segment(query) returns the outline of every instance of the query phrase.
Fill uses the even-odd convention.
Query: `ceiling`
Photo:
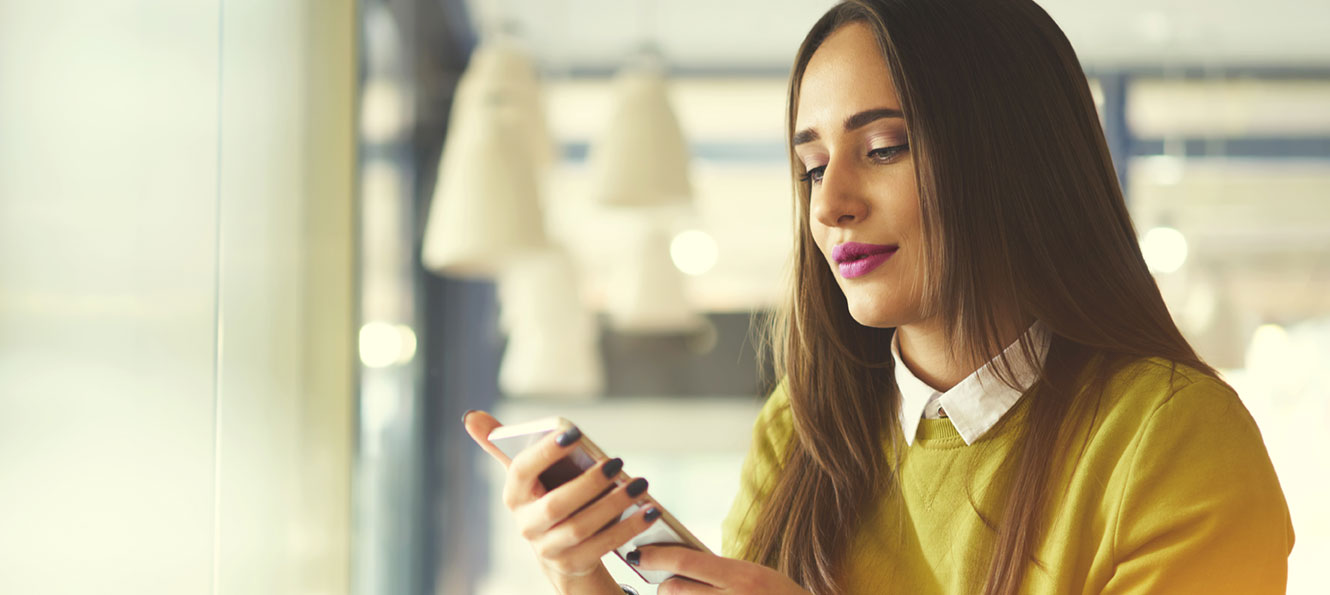
[[[601,70],[615,68],[626,53],[650,40],[677,69],[730,72],[784,73],[804,33],[832,2],[821,0],[675,0],[654,2],[613,0],[466,0],[476,31],[488,31],[506,21],[524,37],[547,70]],[[1264,0],[1257,11],[1250,2],[1235,0],[1119,0],[1111,3],[1082,0],[1046,0],[1040,3],[1064,30],[1088,67],[1145,66],[1263,66],[1330,67],[1330,3],[1322,0]]]

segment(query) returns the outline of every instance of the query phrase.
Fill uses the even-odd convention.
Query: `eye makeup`
[[[866,151],[866,157],[876,163],[885,164],[893,162],[897,156],[909,150],[909,143],[904,143],[895,145],[872,148]],[[810,168],[805,164],[806,173],[799,177],[800,181],[806,183],[820,183],[827,166],[822,164]]]
[[[875,134],[868,136],[865,140],[869,151],[885,148],[908,145],[908,139],[903,131],[898,133],[894,131]]]
[[[867,126],[843,136],[856,138],[843,138],[843,141],[862,143],[859,150],[865,158],[873,162],[883,164],[890,163],[899,155],[909,150],[908,138],[902,126],[885,122],[874,126]],[[805,173],[799,177],[800,182],[819,184],[829,162],[829,155],[821,148],[807,147],[804,154],[798,155],[805,169]],[[842,139],[823,139],[818,135],[805,142],[821,141],[825,142]]]

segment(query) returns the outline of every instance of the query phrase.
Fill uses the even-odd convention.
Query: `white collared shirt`
[[[1049,335],[1046,328],[1037,320],[1026,332],[1032,339],[1038,362],[1033,362],[1023,357],[1019,339],[1003,351],[1011,361],[1019,390],[1009,387],[996,376],[995,358],[945,392],[938,391],[921,380],[911,372],[900,355],[898,335],[893,334],[892,350],[895,361],[895,379],[901,394],[900,422],[908,444],[912,444],[921,418],[937,419],[942,417],[943,410],[967,445],[972,444],[998,422],[1037,379],[1048,349]]]

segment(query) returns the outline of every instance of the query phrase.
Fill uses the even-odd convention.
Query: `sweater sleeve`
[[[1102,592],[1111,594],[1178,593],[1284,593],[1287,576],[1287,559],[1295,539],[1287,504],[1257,426],[1237,395],[1224,384],[1207,377],[1187,385],[1155,409],[1136,438],[1135,448],[1125,453],[1131,462],[1114,537],[1114,572]]]
[[[769,495],[782,463],[786,447],[793,433],[793,427],[786,386],[783,380],[772,392],[759,414],[752,431],[752,443],[742,465],[739,490],[722,525],[722,556],[736,558],[740,557],[748,541],[760,510],[760,505]]]

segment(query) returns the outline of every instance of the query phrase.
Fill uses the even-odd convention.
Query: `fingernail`
[[[636,478],[627,486],[626,491],[630,497],[635,498],[644,492],[645,492],[648,486],[648,481],[644,478]]]
[[[581,438],[582,434],[577,427],[573,427],[556,436],[556,443],[562,447],[567,447]]]
[[[640,565],[640,551],[635,549],[636,550],[631,551],[626,555],[626,559],[629,564],[635,566]]]
[[[461,418],[462,423],[465,424],[465,421],[468,416],[472,413],[476,411],[475,409],[470,409],[465,412]]]
[[[661,513],[659,509],[655,507],[650,507],[645,513],[643,518],[648,522],[652,522],[660,517]]]
[[[612,478],[623,468],[623,460],[619,458],[615,458],[608,461],[603,465],[602,470],[606,478]]]

